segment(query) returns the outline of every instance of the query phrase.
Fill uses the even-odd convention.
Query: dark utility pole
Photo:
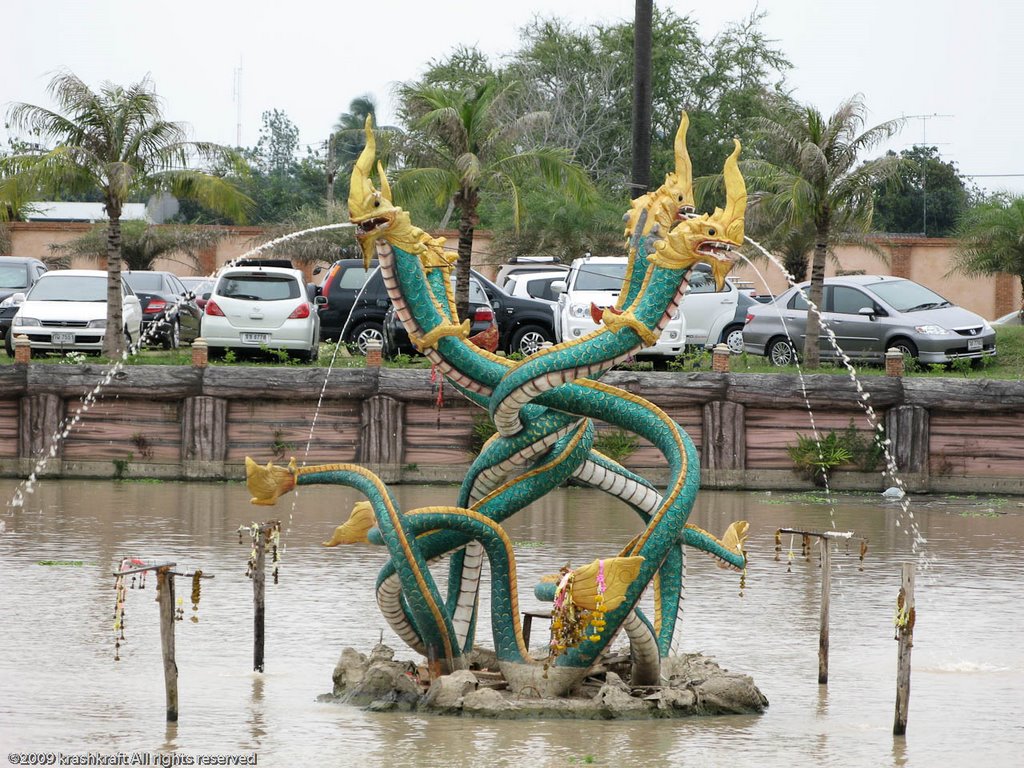
[[[633,105],[631,198],[636,198],[646,193],[650,185],[650,160],[652,93],[652,28],[653,0],[636,0],[635,7],[634,38],[634,97]]]

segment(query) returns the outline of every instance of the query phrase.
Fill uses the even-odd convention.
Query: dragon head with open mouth
[[[652,234],[664,237],[676,224],[692,215],[695,209],[692,182],[692,167],[686,144],[686,135],[689,122],[687,113],[683,110],[674,143],[675,170],[666,174],[664,183],[657,189],[635,199],[625,217],[627,238]]]
[[[417,255],[425,262],[437,262],[438,266],[450,265],[453,257],[443,253],[444,238],[433,238],[419,228],[412,225],[408,212],[394,205],[391,189],[382,165],[378,161],[377,166],[380,189],[375,186],[372,177],[373,166],[376,158],[376,143],[372,128],[372,117],[367,116],[364,128],[367,141],[353,168],[348,202],[350,220],[355,226],[355,236],[362,249],[364,264],[367,268],[375,253],[377,240],[383,239],[411,254]]]
[[[734,150],[725,163],[723,170],[727,200],[725,209],[717,208],[713,213],[687,217],[673,228],[664,239],[655,243],[655,253],[648,259],[653,263],[669,269],[683,269],[702,261],[710,266],[718,289],[723,287],[726,276],[736,262],[733,248],[742,245],[744,238],[744,218],[747,198],[745,184],[739,169],[738,160],[741,147],[739,140],[734,140]]]

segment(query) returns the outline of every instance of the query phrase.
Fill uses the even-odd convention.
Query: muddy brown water
[[[689,554],[680,650],[713,654],[725,668],[750,674],[771,702],[765,715],[629,722],[499,721],[369,712],[317,699],[331,690],[331,671],[345,645],[367,652],[381,637],[404,658],[415,658],[386,627],[372,596],[384,552],[367,545],[325,550],[320,544],[360,497],[347,488],[305,488],[271,508],[251,506],[242,484],[133,483],[43,480],[21,508],[0,507],[0,627],[0,753],[145,754],[196,760],[198,755],[256,755],[260,766],[567,766],[571,765],[852,766],[1018,765],[1024,741],[1024,608],[1019,597],[1024,571],[1024,506],[1019,499],[918,497],[910,505],[927,545],[915,556],[900,507],[875,494],[835,496],[831,505],[817,495],[703,491],[690,521],[717,533],[735,518],[751,521],[750,563],[742,598],[738,574],[719,570],[705,555]],[[529,589],[540,575],[616,552],[639,528],[626,508],[593,491],[573,488],[559,490],[506,525],[518,549],[522,608],[540,608]],[[204,584],[194,623],[188,580],[176,580],[186,619],[176,625],[180,717],[177,724],[166,724],[155,581],[128,593],[122,660],[114,662],[114,566],[127,554],[215,575]],[[820,578],[817,556],[805,560],[785,536],[781,562],[774,561],[774,531],[781,526],[823,530],[833,526],[870,539],[868,554],[861,571],[856,543],[834,554],[829,685],[816,683]],[[238,525],[278,517],[286,526],[279,585],[267,584],[265,674],[252,672],[252,588],[244,573],[250,545],[238,542]],[[918,561],[916,629],[907,737],[893,738],[897,646],[892,630],[901,563]],[[395,490],[403,508],[454,503],[456,488],[401,486]],[[488,599],[483,595],[480,636],[489,641]],[[0,479],[0,500],[12,499],[17,481]],[[545,641],[546,626],[536,623],[533,644]]]

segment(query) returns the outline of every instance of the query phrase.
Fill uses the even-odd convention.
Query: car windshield
[[[24,266],[20,265],[0,265],[0,289],[23,289],[28,287],[28,272]]]
[[[951,303],[930,289],[924,286],[909,280],[901,280],[876,283],[866,287],[876,295],[898,311],[905,312],[921,311],[940,307],[951,306]]]
[[[234,273],[221,278],[216,290],[217,294],[224,297],[246,300],[265,301],[285,300],[298,298],[301,294],[298,282],[292,276],[262,273]]]
[[[618,262],[609,264],[588,263],[580,268],[573,289],[583,291],[617,291],[621,289],[625,274],[626,262]]]
[[[107,278],[103,276],[83,276],[79,275],[71,276],[49,276],[43,275],[37,282],[25,298],[32,301],[60,301],[105,302],[107,297]]]
[[[161,274],[149,272],[133,272],[124,274],[126,282],[136,291],[159,291],[163,289],[163,279]]]
[[[338,289],[358,289],[365,283],[369,275],[375,268],[365,269],[361,267],[349,267],[343,271],[337,285]]]

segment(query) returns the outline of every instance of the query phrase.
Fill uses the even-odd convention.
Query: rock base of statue
[[[749,676],[726,671],[713,658],[699,654],[685,654],[662,659],[662,685],[635,688],[629,684],[629,653],[610,653],[571,694],[558,699],[513,695],[498,670],[497,658],[487,649],[475,649],[469,660],[469,668],[430,680],[424,665],[411,661],[395,661],[393,649],[379,644],[368,656],[348,647],[343,651],[333,674],[334,693],[322,695],[321,700],[336,701],[376,711],[407,711],[487,718],[549,718],[610,719],[655,718],[762,713],[769,703]]]

